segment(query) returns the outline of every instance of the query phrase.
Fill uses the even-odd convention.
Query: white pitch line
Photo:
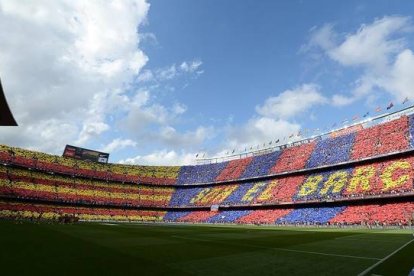
[[[395,243],[395,241],[393,240],[387,240],[373,239],[357,238],[347,238],[341,237],[343,238],[335,238],[336,240],[339,239],[349,241],[366,241],[381,242],[381,243],[386,242]]]
[[[376,267],[388,259],[402,249],[412,242],[414,241],[414,239],[412,239],[406,243],[388,255],[381,259],[376,263],[365,270],[359,274],[358,275],[358,276],[362,276],[365,275],[374,268]]]
[[[327,256],[341,257],[350,258],[363,259],[376,260],[380,260],[379,258],[369,257],[358,256],[350,255],[334,254],[330,253],[326,253],[310,251],[306,251],[290,249],[282,248],[272,248],[274,249],[284,251],[289,251],[294,252],[311,254]]]
[[[336,254],[330,253],[326,253],[310,251],[299,250],[284,248],[271,247],[242,244],[245,246],[257,248],[268,249],[270,249],[282,251],[293,252],[309,254],[318,255],[328,256],[339,257],[350,258],[363,259],[376,260],[380,260],[379,258],[369,257],[360,256],[348,255]],[[171,237],[182,239],[194,240],[198,241],[211,242],[211,240],[197,238],[193,238],[178,236],[175,235]],[[220,242],[219,243],[227,244],[231,244],[233,243]]]
[[[362,234],[358,234],[348,235],[340,237],[334,238],[337,239],[347,239],[351,237],[367,236],[372,234],[362,233]]]

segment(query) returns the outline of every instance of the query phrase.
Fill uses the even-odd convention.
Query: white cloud
[[[308,110],[313,106],[327,103],[328,101],[319,91],[319,86],[312,84],[305,84],[301,86],[291,90],[287,90],[281,93],[277,96],[268,98],[262,106],[257,106],[256,109],[257,113],[261,115],[266,117],[277,118],[290,118],[299,114],[303,113]]]
[[[141,82],[148,82],[154,80],[154,76],[151,70],[145,69],[147,70],[143,70],[142,72],[138,77],[138,81]]]
[[[117,151],[123,149],[127,147],[136,147],[137,143],[136,142],[131,140],[132,139],[125,139],[117,138],[113,140],[108,144],[106,145],[102,148],[102,151],[111,153],[112,152]]]
[[[291,134],[297,134],[300,129],[300,125],[281,119],[276,119],[265,117],[251,118],[246,124],[240,127],[234,127],[229,130],[228,139],[228,144],[227,148],[234,148],[241,149],[247,147],[259,145],[262,147],[262,144],[278,139],[282,142],[284,138],[288,137]]]
[[[152,71],[147,69],[142,71],[142,72],[138,77],[138,81],[143,83],[148,82],[153,82],[160,83],[170,81],[183,76],[198,76],[204,72],[200,67],[203,64],[201,60],[193,60],[191,61],[184,61],[179,65],[174,64],[164,67],[158,68]]]
[[[173,104],[171,107],[167,107],[159,103],[158,104],[148,90],[138,91],[135,95],[129,102],[125,103],[124,107],[127,112],[126,116],[121,119],[121,123],[127,131],[137,134],[146,134],[142,131],[149,125],[156,125],[165,126],[174,123],[178,116],[186,112],[187,109],[185,105],[178,103]]]
[[[175,151],[171,150],[172,151],[165,150],[161,150],[145,155],[139,155],[135,157],[122,160],[118,163],[127,164],[133,164],[156,165],[161,165],[159,164],[168,165],[185,165],[192,164],[195,159],[195,153],[179,153]]]
[[[335,32],[333,31],[333,27],[335,27],[331,24],[326,24],[319,28],[315,27],[314,27],[309,31],[312,33],[309,41],[310,42],[302,46],[300,50],[303,52],[308,52],[311,48],[316,46],[321,48],[325,50],[329,50],[335,47]]]
[[[349,104],[364,97],[367,101],[371,101],[375,90],[382,90],[394,96],[395,99],[401,100],[406,97],[413,98],[411,87],[413,86],[414,73],[414,66],[412,50],[408,46],[407,40],[405,36],[413,30],[413,28],[410,17],[394,16],[387,16],[376,20],[370,24],[363,24],[357,31],[342,35],[342,43],[335,43],[340,35],[334,32],[332,25],[326,25],[319,29],[313,30],[309,44],[304,46],[308,51],[311,46],[318,46],[333,60],[342,66],[347,67],[353,67],[357,66],[362,69],[362,73],[356,79],[350,95],[339,94],[333,96],[332,103],[337,106]]]
[[[172,110],[174,114],[182,114],[186,112],[187,111],[187,107],[183,104],[177,103],[176,102],[173,106]]]
[[[181,63],[180,68],[183,72],[187,72],[191,73],[197,71],[198,69],[202,64],[203,63],[199,60],[194,60],[190,62],[184,61],[185,62]]]
[[[332,96],[332,104],[335,106],[343,106],[348,105],[354,102],[357,99],[354,97],[349,97],[344,95],[338,94],[336,94]]]
[[[414,56],[412,50],[406,49],[399,54],[391,68],[389,76],[383,79],[378,81],[379,85],[383,87],[392,93],[398,100],[402,100],[407,97],[413,100],[414,94],[413,90],[414,86]]]
[[[106,108],[114,105],[105,101],[115,98],[122,101],[121,89],[131,82],[148,60],[145,54],[138,48],[140,41],[139,27],[145,22],[149,4],[142,0],[98,2],[94,1],[12,1],[0,0],[0,63],[3,85],[11,107],[20,126],[14,129],[4,128],[0,129],[1,142],[55,153],[60,152],[65,143],[86,143],[95,136],[107,131],[109,127],[106,121]],[[95,99],[99,99],[99,107]]]
[[[158,143],[162,146],[186,148],[202,143],[215,131],[211,128],[200,126],[193,130],[181,131],[175,126],[180,116],[187,112],[187,105],[177,102],[163,104],[154,92],[162,81],[169,82],[178,77],[196,77],[202,73],[202,61],[197,59],[182,61],[163,68],[142,70],[149,59],[140,48],[143,40],[157,43],[155,35],[150,33],[141,33],[141,27],[146,21],[149,5],[145,0],[82,1],[78,0],[51,1],[14,1],[0,0],[0,70],[3,83],[10,105],[19,124],[18,128],[1,128],[0,133],[0,143],[29,148],[57,154],[67,143],[85,146],[93,146],[102,145],[103,134],[111,140],[101,148],[106,151],[117,151],[127,147],[136,147],[137,142],[145,141],[149,148]],[[156,154],[142,157],[145,162],[155,162],[156,156],[164,156],[168,159],[173,153],[183,160],[184,153],[179,154],[173,151],[160,152]],[[134,91],[137,81],[142,87]],[[141,85],[151,84],[145,88]],[[160,158],[160,163],[166,160]]]
[[[169,145],[171,147],[184,148],[188,148],[199,145],[205,141],[205,140],[214,136],[215,132],[214,128],[210,127],[206,127],[200,126],[194,130],[181,133],[177,131],[174,127],[170,126],[166,126],[161,128],[158,134],[158,138],[165,144]]]
[[[304,84],[296,88],[287,90],[274,97],[270,97],[261,105],[256,106],[256,114],[250,118],[247,122],[239,126],[231,126],[226,129],[226,137],[224,145],[215,155],[225,155],[229,150],[236,149],[236,151],[242,151],[245,149],[258,149],[267,148],[271,145],[276,145],[275,141],[280,140],[277,144],[281,144],[291,142],[300,139],[299,133],[301,129],[301,125],[291,120],[297,116],[309,111],[312,107],[329,103],[328,99],[322,95],[317,85],[313,84]]]
[[[348,35],[343,43],[337,46],[332,48],[328,51],[331,58],[346,66],[353,65],[368,65],[379,70],[383,69],[388,63],[388,58],[390,54],[399,52],[404,46],[404,40],[400,39],[393,39],[392,36],[405,30],[410,19],[406,17],[385,17],[375,21],[369,25],[362,25],[356,33]]]
[[[100,93],[93,96],[89,105],[89,109],[86,114],[87,114],[86,118],[83,122],[83,126],[79,134],[79,138],[76,142],[76,144],[82,145],[92,138],[98,136],[102,133],[110,129],[110,127],[105,121],[105,109],[109,107],[106,106],[106,97],[107,97],[106,93]]]
[[[178,75],[177,69],[175,64],[172,65],[168,67],[156,70],[156,79],[160,81],[163,81],[170,80],[176,77],[177,73]]]

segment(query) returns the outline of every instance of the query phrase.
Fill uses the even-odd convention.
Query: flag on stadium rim
[[[375,111],[377,112],[381,112],[382,110],[380,106],[378,106]]]
[[[199,156],[198,152],[195,157],[197,158]]]
[[[409,100],[407,96],[402,103],[403,104],[407,103]]]
[[[354,121],[358,119],[359,117],[360,116],[356,115],[354,116],[353,116],[352,120]]]
[[[391,101],[390,103],[387,107],[387,110],[391,109],[394,105]]]
[[[363,116],[364,118],[368,116],[369,114],[369,112],[366,112]]]

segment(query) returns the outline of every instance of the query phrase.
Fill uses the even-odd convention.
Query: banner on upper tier
[[[210,211],[214,212],[218,212],[219,210],[219,205],[212,205]]]
[[[69,145],[66,145],[63,155],[64,157],[68,157],[83,160],[102,163],[108,163],[109,155],[109,153],[105,153],[93,150],[78,147]]]

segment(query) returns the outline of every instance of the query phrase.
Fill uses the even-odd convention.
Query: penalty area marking
[[[242,244],[245,246],[257,248],[267,249],[271,249],[281,251],[293,252],[300,253],[318,255],[348,258],[363,259],[376,260],[380,260],[382,259],[371,257],[367,257],[350,255],[334,254],[330,253],[326,253],[310,251],[298,250],[285,248],[271,247],[261,246]],[[171,237],[182,239],[193,240],[206,242],[210,242],[212,241],[207,239],[193,238],[179,236],[173,235]],[[231,243],[221,242],[219,243],[228,244],[233,244]]]
[[[357,275],[360,276],[367,275],[367,273],[379,265],[384,262],[391,257],[397,253],[402,249],[408,245],[412,242],[414,241],[414,239],[412,239],[388,255],[381,259],[376,263],[373,265],[369,267],[365,270],[359,274]]]
[[[364,259],[375,260],[380,260],[379,258],[369,257],[358,256],[350,255],[334,254],[330,253],[326,253],[310,251],[296,250],[292,249],[280,248],[274,248],[272,249],[278,250],[292,252],[304,253],[311,254],[327,256],[341,257],[348,258]]]

